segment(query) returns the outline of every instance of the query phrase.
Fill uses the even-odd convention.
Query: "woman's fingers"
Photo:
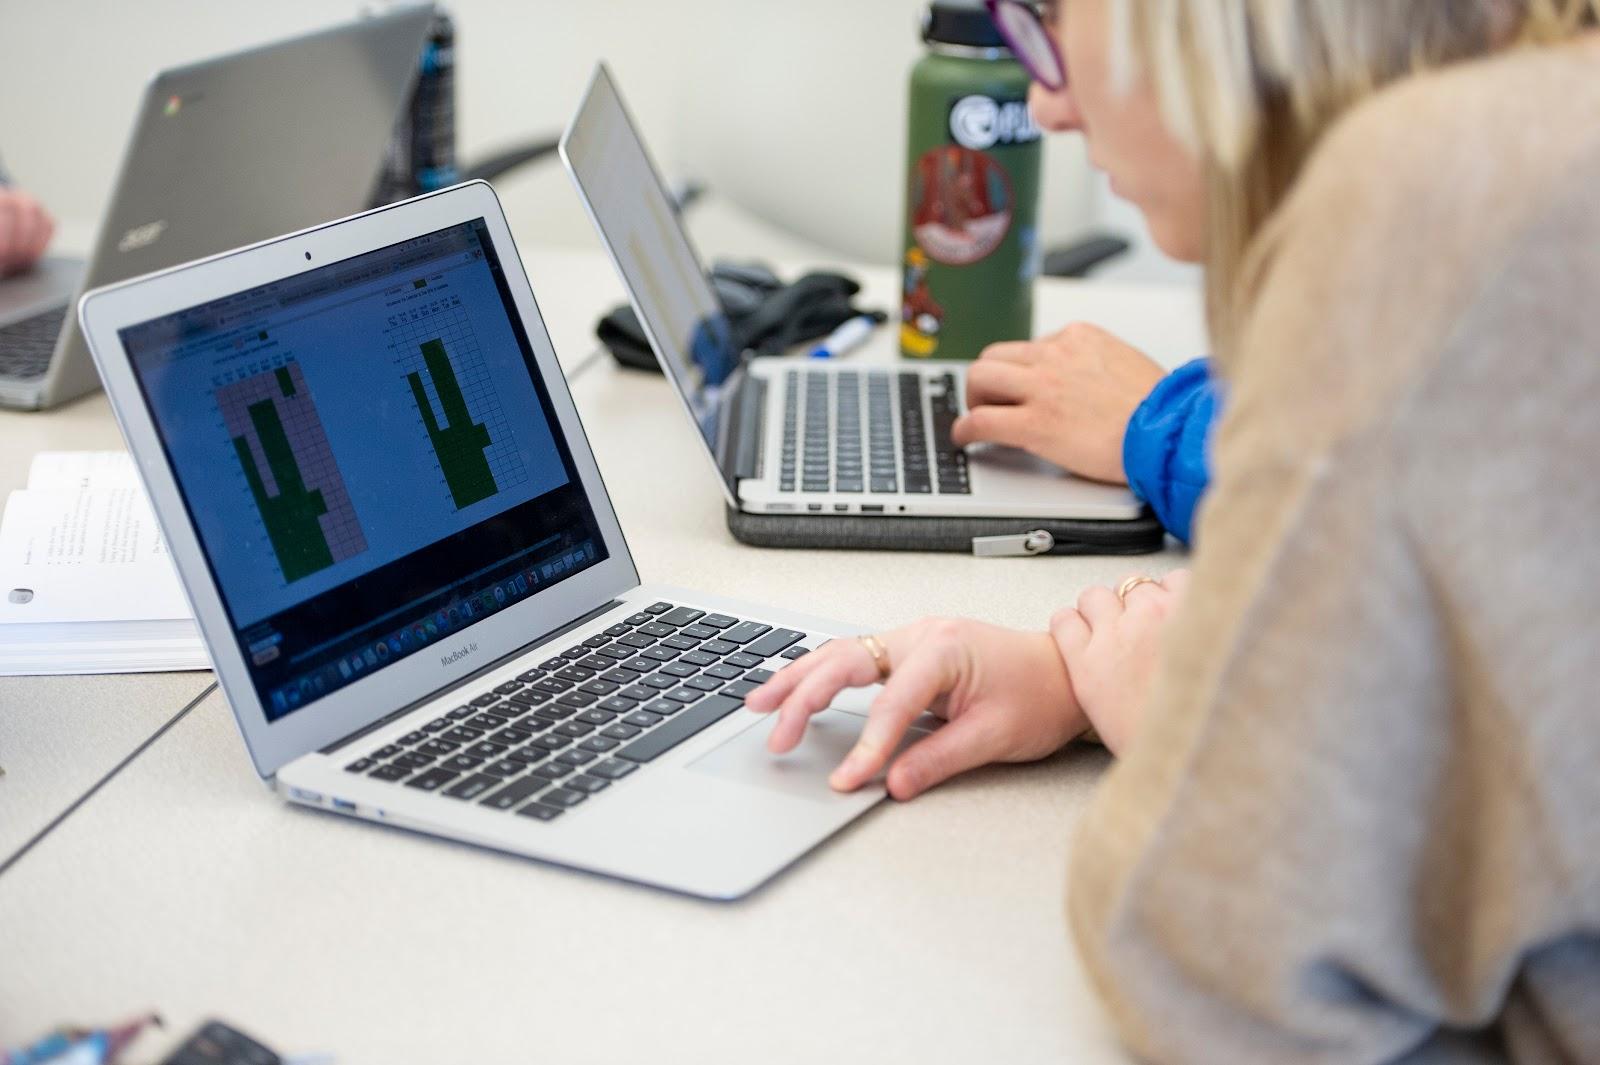
[[[969,409],[990,404],[1013,404],[1022,402],[1035,392],[1032,371],[1022,365],[997,359],[976,361],[967,371],[966,402]]]
[[[980,364],[985,360],[991,360],[1026,365],[1036,362],[1039,357],[1039,344],[1033,341],[1009,341],[992,344],[983,350],[974,366]]]
[[[830,785],[841,791],[853,791],[882,770],[904,735],[909,724],[956,683],[957,665],[953,645],[939,639],[920,643],[905,661],[895,664],[894,670],[870,708],[868,719],[855,746],[829,778]]]
[[[991,722],[976,714],[968,714],[954,720],[907,748],[891,765],[887,779],[888,791],[896,799],[904,802],[961,773],[997,760],[1007,753],[1002,747],[1003,741]]]
[[[953,423],[951,429],[952,440],[960,447],[979,442],[992,443],[1027,449],[1034,442],[1033,420],[1026,407],[1013,405],[990,405],[971,408]]]
[[[828,707],[835,696],[845,688],[865,686],[877,682],[877,669],[870,653],[857,641],[849,640],[830,645],[825,656],[821,650],[811,654],[821,655],[778,706],[778,720],[768,737],[768,748],[776,754],[792,750],[801,741],[809,717]]]
[[[1111,623],[1122,614],[1125,608],[1123,603],[1112,589],[1102,586],[1098,586],[1085,591],[1080,597],[1077,604],[1077,611],[1092,629]]]

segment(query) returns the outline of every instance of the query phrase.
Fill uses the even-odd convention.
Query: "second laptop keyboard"
[[[879,370],[832,373],[796,370],[787,371],[779,475],[780,490],[790,492],[855,494],[860,493],[971,494],[966,453],[951,441],[951,427],[960,412],[955,375]]]

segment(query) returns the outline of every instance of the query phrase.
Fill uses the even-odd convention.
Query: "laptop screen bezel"
[[[284,765],[450,686],[638,586],[639,578],[498,200],[488,184],[475,182],[87,294],[80,303],[79,316],[129,448],[138,466],[215,668],[259,775],[269,777]],[[254,686],[214,578],[119,335],[122,329],[479,218],[483,219],[555,413],[553,430],[563,435],[607,552],[604,560],[441,641],[439,653],[415,653],[274,721],[270,720]],[[471,644],[477,649],[450,662],[449,653]]]
[[[710,462],[729,506],[739,508],[737,478],[731,463],[723,464],[715,443],[707,441],[697,419],[694,404],[679,376],[680,370],[656,329],[657,316],[643,303],[624,269],[620,250],[612,245],[579,169],[571,157],[570,143],[583,122],[600,118],[592,112],[602,93],[608,93],[616,102],[623,119],[622,127],[638,148],[651,175],[651,184],[640,191],[640,196],[657,195],[671,208],[672,202],[658,168],[632,114],[605,62],[598,63],[572,120],[559,141],[558,150],[594,228],[622,282],[637,319],[702,448]],[[677,235],[682,238],[698,271],[693,284],[699,284],[709,303],[720,304],[704,269],[704,261],[674,209],[667,214]],[[726,434],[735,428],[725,425],[733,388],[743,387],[746,381],[730,378],[730,386],[719,398],[719,433]]]

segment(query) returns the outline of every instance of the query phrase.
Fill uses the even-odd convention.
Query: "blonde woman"
[[[894,760],[887,785],[902,800],[976,764],[1041,757],[1092,726],[1119,758],[1084,821],[1072,863],[1068,915],[1084,961],[1133,1050],[1152,1060],[1221,1062],[1600,1061],[1600,557],[1591,546],[1600,511],[1600,50],[1590,3],[1555,0],[1066,0],[1041,18],[1011,0],[995,5],[1039,82],[1033,107],[1047,126],[1079,129],[1121,192],[1141,207],[1166,250],[1206,262],[1213,341],[1228,393],[1192,573],[1091,591],[1037,634],[940,619],[825,648],[788,667],[748,700],[753,710],[780,713],[771,744],[783,751],[841,687],[886,681],[859,744],[832,778],[847,790],[879,773],[913,715],[933,706],[950,723]]]

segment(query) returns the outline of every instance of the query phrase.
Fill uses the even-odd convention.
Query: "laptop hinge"
[[[318,753],[331,755],[343,747],[391,723],[422,705],[436,700],[449,693],[471,684],[484,675],[517,658],[525,656],[542,645],[555,640],[620,606],[623,601],[614,599],[498,658],[447,686],[397,709],[391,713],[352,732],[320,749]]]
[[[716,456],[718,466],[735,486],[739,480],[758,477],[760,473],[762,422],[766,401],[767,381],[749,374],[742,366],[729,380],[724,394],[725,398],[719,420]]]

